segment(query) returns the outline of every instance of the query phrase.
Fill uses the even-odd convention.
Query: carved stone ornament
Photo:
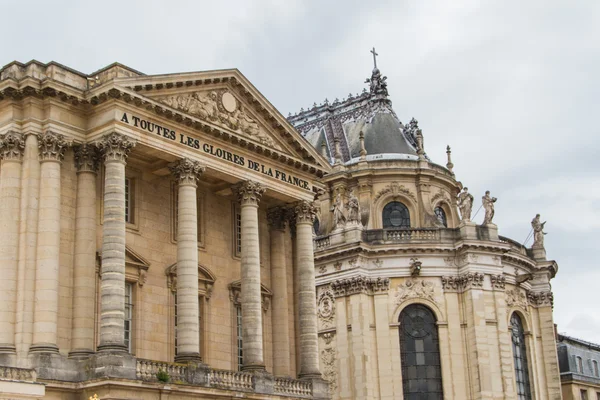
[[[27,369],[11,367],[0,367],[0,380],[23,381],[35,382],[37,377],[36,371],[32,369]]]
[[[205,167],[201,163],[185,158],[179,161],[173,165],[169,167],[169,171],[170,170],[177,180],[179,185],[189,185],[196,186],[197,182],[201,175],[205,171]]]
[[[206,121],[231,129],[233,131],[248,137],[270,147],[280,150],[280,146],[269,136],[260,130],[259,124],[254,119],[250,117],[246,109],[236,99],[231,93],[225,90],[216,91],[188,93],[184,94],[168,96],[158,100],[162,103],[170,107],[183,111],[200,119]]]
[[[41,161],[62,161],[68,145],[63,135],[49,131],[47,131],[39,137],[38,145],[40,158]]]
[[[449,196],[447,192],[446,192],[440,188],[438,191],[431,199],[432,208],[438,205],[439,205],[440,202],[445,201],[449,206],[451,203],[450,196]]]
[[[527,296],[530,304],[535,307],[552,306],[553,308],[553,293],[549,291],[545,292],[534,292],[528,291]]]
[[[304,200],[297,203],[294,208],[296,216],[296,224],[304,223],[308,223],[313,224],[316,214],[316,208],[313,202],[309,202]]]
[[[492,283],[492,288],[496,290],[501,290],[505,289],[506,279],[506,277],[502,274],[498,275],[490,275],[491,285]]]
[[[411,298],[419,298],[429,300],[435,303],[437,303],[435,296],[435,287],[433,282],[418,279],[408,278],[406,281],[398,286],[395,295],[395,304],[399,304]]]
[[[8,161],[22,161],[23,156],[25,148],[25,142],[22,134],[14,131],[9,131],[0,137],[0,159]]]
[[[458,276],[443,276],[442,279],[442,287],[444,291],[445,292],[449,292],[458,291],[460,288],[460,277]]]
[[[99,161],[100,163],[99,153],[97,147],[91,144],[82,144],[74,147],[74,155],[75,165],[78,172],[88,172],[97,173],[99,168]]]
[[[281,230],[285,229],[287,218],[288,210],[284,207],[276,206],[278,207],[273,207],[268,209],[267,214],[267,220],[269,225],[272,229]]]
[[[379,259],[377,259],[373,261],[373,263],[376,269],[377,268],[381,268],[383,265],[383,260]]]
[[[320,274],[325,274],[327,271],[327,265],[325,264],[321,265],[318,268]]]
[[[97,144],[98,147],[102,153],[105,162],[109,162],[113,161],[125,163],[130,152],[136,144],[136,142],[123,135],[116,133],[111,133],[104,136]]]
[[[350,278],[337,280],[331,283],[332,290],[335,297],[342,297],[360,293],[373,295],[372,294],[387,292],[389,289],[390,280],[387,278],[369,278],[362,276],[357,276]]]
[[[335,332],[326,332],[322,334],[321,335],[326,345],[330,345],[332,342],[335,336]]]
[[[333,324],[335,315],[336,308],[335,303],[335,299],[333,293],[330,286],[325,287],[321,288],[317,301],[317,314],[321,322],[325,325],[329,325]]]
[[[395,198],[402,194],[408,197],[417,203],[416,196],[408,189],[402,185],[397,182],[392,182],[387,186],[379,191],[374,198],[374,202],[376,202],[382,197],[386,195],[391,194]]]
[[[262,196],[266,189],[259,183],[251,181],[246,181],[235,184],[232,188],[233,191],[241,205],[255,205],[257,206],[260,201]]]
[[[334,263],[334,268],[336,271],[340,271],[342,268],[342,263],[338,261]]]
[[[321,364],[323,367],[323,378],[329,382],[329,389],[330,393],[335,393],[337,390],[337,367],[336,352],[335,348],[331,347],[327,347],[320,352]]]
[[[527,311],[528,305],[528,300],[526,295],[521,290],[517,289],[510,289],[505,292],[506,298],[506,303],[508,307],[520,306]]]
[[[463,291],[472,288],[483,288],[483,283],[484,275],[480,273],[474,272],[476,273],[471,272],[457,276],[446,276],[442,277],[442,286],[445,292],[459,291]]]

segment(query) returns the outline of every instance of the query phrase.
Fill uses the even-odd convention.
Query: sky
[[[600,161],[600,129],[594,115],[600,116],[600,4],[597,0],[457,1],[402,0],[384,1],[215,1],[24,1],[0,0],[2,20],[0,27],[0,66],[15,60],[56,61],[87,74],[116,61],[148,74],[238,68],[284,116],[317,103],[361,92],[373,67],[370,48],[377,48],[379,69],[388,77],[388,87],[395,111],[403,123],[415,116],[424,134],[426,151],[435,163],[446,164],[445,145],[451,145],[455,175],[476,197],[475,212],[486,189],[497,199],[495,220],[501,235],[523,242],[531,230],[530,221],[538,212],[547,223],[545,243],[548,258],[558,261],[559,271],[552,283],[555,321],[560,332],[600,344],[600,270],[596,256],[600,234]],[[480,224],[484,214],[480,211],[474,220]]]

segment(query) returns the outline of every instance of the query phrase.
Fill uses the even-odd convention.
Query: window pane
[[[425,306],[416,304],[409,306],[403,310],[399,318],[400,325],[399,329],[404,399],[431,399],[435,400],[443,399],[438,333],[435,318],[432,312]]]
[[[531,394],[527,360],[527,355],[524,336],[524,331],[520,317],[514,312],[511,318],[513,353],[518,400],[532,400]]]
[[[236,308],[237,331],[237,350],[238,350],[237,354],[238,370],[241,370],[243,364],[242,331],[242,312],[241,307],[239,304]]]
[[[439,222],[445,227],[447,227],[447,220],[445,211],[440,207],[436,207],[434,210],[436,216]]]
[[[410,217],[408,209],[403,203],[399,202],[389,202],[384,208],[382,217],[383,221],[383,228],[410,228]]]
[[[133,288],[133,284],[125,282],[125,301],[124,340],[126,346],[129,352],[131,352],[131,338],[132,332],[133,310],[133,300],[132,296]]]

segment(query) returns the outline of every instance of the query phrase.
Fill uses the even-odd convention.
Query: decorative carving
[[[201,175],[205,170],[205,166],[196,161],[186,158],[179,161],[173,165],[169,167],[169,171],[170,170],[177,180],[179,185],[189,185],[196,186],[199,179]]]
[[[379,191],[374,198],[374,202],[376,202],[383,196],[391,193],[393,197],[396,198],[401,194],[402,194],[412,199],[416,204],[417,202],[416,196],[408,189],[402,185],[397,182],[392,182],[387,186]]]
[[[343,211],[343,202],[342,198],[341,193],[338,193],[335,201],[330,211],[333,213],[333,230],[345,228],[344,227],[346,223],[346,218]]]
[[[409,278],[406,281],[398,286],[395,295],[395,304],[400,304],[406,300],[412,298],[420,298],[429,300],[435,303],[437,303],[435,296],[435,287],[433,282],[423,280],[419,279]]]
[[[440,188],[436,194],[432,197],[431,202],[432,208],[437,205],[440,201],[444,201],[448,203],[448,204],[452,204],[449,196],[447,192]]]
[[[45,161],[45,160],[54,161],[62,161],[68,145],[63,135],[49,131],[47,131],[39,137],[38,147],[39,149],[40,160]]]
[[[0,366],[0,379],[10,380],[17,381],[24,381],[35,382],[37,377],[36,371],[32,369],[25,369],[21,368]]]
[[[482,204],[485,210],[485,214],[484,219],[482,225],[486,225],[491,224],[495,213],[495,209],[494,204],[498,199],[490,196],[490,191],[488,190],[482,198]]]
[[[267,219],[269,226],[273,229],[280,230],[284,230],[286,225],[288,210],[284,207],[279,206],[273,207],[268,209],[267,214]]]
[[[505,292],[506,298],[506,303],[508,307],[520,306],[527,311],[528,305],[528,300],[526,295],[521,290],[517,289],[510,289]]]
[[[327,271],[327,265],[325,264],[318,266],[319,270],[320,275],[321,274],[325,274]]]
[[[381,259],[377,259],[373,261],[373,265],[374,264],[376,268],[381,268],[383,264],[383,261]]]
[[[340,297],[347,296],[359,293],[368,294],[372,294],[389,291],[389,278],[369,278],[362,276],[357,276],[350,278],[337,280],[330,284],[335,297]]]
[[[317,302],[317,314],[321,322],[326,325],[330,325],[333,324],[335,315],[335,301],[333,293],[330,286],[322,288],[319,294]]]
[[[328,345],[332,342],[335,336],[335,333],[333,332],[325,332],[327,333],[323,333],[321,336],[324,340],[325,344]]]
[[[334,268],[336,271],[340,271],[342,267],[342,263],[338,261],[334,263]]]
[[[412,259],[411,257],[410,268],[411,276],[415,276],[420,275],[422,264],[423,263],[417,259],[419,258],[414,257]]]
[[[351,190],[348,196],[348,200],[346,204],[347,214],[347,221],[350,223],[360,224],[360,220],[361,216],[360,206],[358,198],[354,195],[354,190]]]
[[[446,266],[455,266],[455,257],[447,257],[443,259]]]
[[[329,387],[330,393],[335,393],[337,389],[337,374],[336,357],[336,353],[335,348],[331,347],[327,347],[321,351],[321,362],[323,366],[323,378],[329,382]]]
[[[348,261],[350,262],[348,262],[351,268],[356,268],[359,260],[358,256],[353,258]]]
[[[139,269],[138,285],[141,287],[146,283],[147,277],[147,269]]]
[[[14,131],[9,131],[0,137],[0,159],[10,161],[22,161],[23,156],[25,148],[25,142],[22,134]]]
[[[551,306],[553,307],[553,293],[549,291],[545,292],[537,292],[527,291],[527,298],[532,306],[536,307]]]
[[[408,142],[412,145],[415,150],[416,150],[418,146],[417,141],[416,134],[419,129],[418,125],[418,121],[414,118],[412,118],[410,122],[404,126],[403,133]]]
[[[465,274],[457,276],[442,276],[442,286],[443,290],[448,292],[455,291],[463,291],[470,288],[483,288],[483,283],[484,275],[480,273],[474,272],[470,272]]]
[[[198,92],[189,94],[173,95],[158,100],[168,106],[185,112],[202,120],[211,122],[228,128],[236,132],[253,139],[265,145],[279,150],[280,148],[273,139],[261,131],[257,122],[248,115],[247,111],[229,92],[223,91],[213,91],[206,93],[202,93]]]
[[[458,291],[460,288],[460,278],[457,276],[443,276],[442,279],[442,287],[445,292]]]
[[[116,133],[111,133],[104,136],[97,144],[97,146],[102,153],[105,162],[115,161],[125,163],[130,152],[137,143],[123,135]]]
[[[270,306],[271,302],[270,298],[266,296],[261,296],[261,305],[263,312],[267,312]]]
[[[501,265],[501,256],[496,255],[492,257],[492,260],[496,263],[494,264]]]
[[[229,291],[229,295],[230,299],[235,306],[239,306],[242,305],[241,288],[241,281],[238,280],[228,285]],[[272,292],[265,287],[265,286],[261,284],[261,307],[264,313],[268,310],[271,304]],[[213,285],[211,283],[210,288],[210,293],[212,294]]]
[[[232,190],[234,194],[238,199],[239,203],[243,205],[258,205],[265,190],[259,182],[249,181],[240,182],[232,186]]]
[[[468,191],[468,187],[464,187],[462,191],[458,194],[457,199],[458,207],[460,211],[461,215],[461,220],[465,222],[470,222],[471,220],[472,207],[474,199],[472,195]]]
[[[546,222],[541,222],[540,218],[540,214],[536,214],[536,216],[531,222],[532,227],[533,231],[533,236],[534,240],[533,243],[532,248],[536,248],[544,249],[544,236],[546,234],[543,230]]]
[[[505,289],[506,277],[502,274],[498,275],[490,275],[491,284],[493,289]]]
[[[204,294],[207,300],[211,298],[216,278],[208,269],[199,264],[198,267],[198,287],[200,292]],[[167,278],[167,286],[171,291],[174,295],[177,291],[177,264],[175,263],[168,267],[165,271]],[[230,291],[230,296],[232,294]]]
[[[78,173],[81,172],[88,172],[97,173],[99,168],[100,158],[97,147],[91,144],[82,144],[74,147],[74,155],[75,165]]]
[[[304,200],[296,203],[294,210],[295,210],[296,220],[296,224],[304,223],[308,223],[313,224],[316,214],[316,208],[313,202],[309,202]]]

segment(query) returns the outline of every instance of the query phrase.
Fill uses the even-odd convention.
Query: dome
[[[391,101],[388,97],[386,77],[381,75],[379,69],[375,68],[370,78],[365,81],[369,86],[369,90],[364,89],[361,94],[351,95],[341,101],[337,99],[332,103],[327,100],[320,105],[315,104],[308,110],[301,109],[300,113],[287,117],[290,122],[317,150],[321,151],[333,164],[336,156],[336,140],[338,144],[341,161],[345,163],[351,162],[360,157],[361,147],[360,139],[361,131],[364,137],[364,146],[367,153],[367,159],[418,159],[416,133],[418,129],[417,121],[413,119],[410,123],[405,126],[400,121],[393,110]]]

